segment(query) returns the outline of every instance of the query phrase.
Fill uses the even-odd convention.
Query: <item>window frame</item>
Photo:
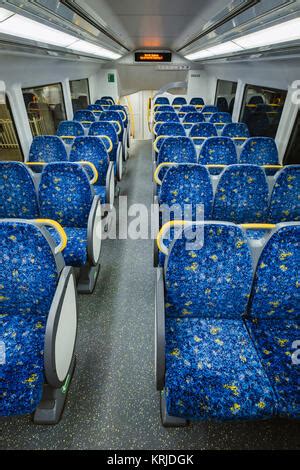
[[[86,78],[75,79],[69,80],[70,95],[71,97],[71,101],[72,103],[72,99],[71,82],[86,80],[85,81],[87,82],[88,98],[89,103],[87,104],[91,104],[91,100],[90,87],[89,79],[88,77]]]
[[[242,122],[241,120],[243,116],[245,109],[244,110],[246,103],[246,95],[249,87],[260,88],[273,92],[286,92],[286,96],[284,104],[285,107],[285,104],[287,97],[288,90],[276,88],[268,87],[268,86],[249,84],[250,83],[245,83],[243,93],[242,103],[241,106],[239,118],[238,122]],[[280,124],[281,118],[280,119],[279,124],[277,130],[278,130]]]
[[[298,163],[290,163],[287,161],[293,145],[295,134],[295,132],[298,126],[300,127],[300,109],[298,109],[293,125],[293,126],[285,152],[283,159],[283,165],[291,165],[300,164],[300,162]]]
[[[8,93],[5,93],[5,104],[7,108],[9,115],[10,115],[14,131],[16,136],[20,154],[21,156],[21,160],[12,160],[15,161],[19,161],[24,163],[25,160],[24,153],[21,143],[17,127],[15,121],[14,115],[12,109],[11,103],[10,102],[10,98]],[[3,161],[5,160],[0,160]]]
[[[235,96],[236,96],[238,85],[238,81],[227,80],[219,78],[217,78],[216,88],[215,92],[215,96],[214,105],[216,106],[218,95],[218,89],[220,82],[225,82],[229,83],[236,84],[236,89]]]

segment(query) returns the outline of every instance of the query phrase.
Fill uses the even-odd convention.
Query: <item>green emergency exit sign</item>
[[[114,83],[115,81],[115,77],[114,73],[108,73],[108,83]]]

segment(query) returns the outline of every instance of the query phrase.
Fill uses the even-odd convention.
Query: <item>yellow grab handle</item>
[[[126,114],[124,110],[116,110],[119,114],[123,115],[122,121],[125,122],[126,120],[126,116],[127,118]]]
[[[109,136],[105,135],[97,135],[98,138],[99,136],[99,138],[108,140],[109,144],[110,144],[108,149],[107,150],[109,154],[111,152],[113,148],[113,144],[111,138]]]
[[[79,163],[83,166],[87,166],[91,168],[93,172],[94,176],[93,177],[90,181],[91,184],[95,184],[97,182],[98,178],[98,172],[95,166],[92,162],[86,161],[80,161],[77,163]]]
[[[158,154],[159,150],[157,147],[157,144],[159,140],[164,139],[168,137],[169,137],[171,136],[162,135],[157,137],[156,137],[155,141],[153,143],[153,147],[156,153],[157,152]]]
[[[54,228],[56,230],[60,237],[61,242],[60,243],[55,249],[55,254],[59,253],[63,251],[67,245],[67,240],[68,242],[67,236],[64,229],[63,228],[57,221],[50,219],[35,219],[34,221],[38,224],[45,226],[49,226]]]
[[[224,168],[228,166],[229,165],[221,164],[206,164],[208,165],[204,165],[208,168]]]
[[[43,165],[47,165],[47,162],[25,162],[26,165],[31,166]]]
[[[275,228],[276,228],[276,224],[260,223],[249,223],[247,224],[240,224],[240,228],[241,227],[246,230],[260,230],[258,229],[267,230],[271,230]]]
[[[79,121],[80,123],[85,124],[91,124],[96,121],[81,120],[83,121]]]
[[[107,121],[110,122],[113,124],[117,124],[118,126],[117,135],[118,135],[120,134],[122,130],[121,125],[119,121]]]
[[[163,162],[158,165],[154,173],[154,180],[156,183],[156,184],[160,185],[162,184],[162,180],[160,180],[158,176],[161,169],[161,168],[166,167],[176,166],[177,164],[173,162]]]
[[[278,165],[280,164],[277,165],[273,164],[267,164],[262,166],[264,167],[262,168],[269,169],[281,169],[285,166],[282,165]]]
[[[63,135],[59,136],[61,139],[74,139],[78,136]]]
[[[167,232],[173,227],[186,226],[203,225],[203,221],[196,221],[176,220],[172,220],[174,221],[169,221],[163,225],[159,232],[156,240],[158,248],[163,254],[168,255],[168,248],[164,245],[163,240]]]
[[[232,140],[240,141],[244,141],[248,140],[248,137],[232,137]]]
[[[161,121],[157,121],[157,123],[156,121],[153,127],[153,131],[155,135],[157,135],[156,128],[157,126],[162,124],[165,122]]]

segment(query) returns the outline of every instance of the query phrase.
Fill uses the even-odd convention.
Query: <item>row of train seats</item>
[[[192,421],[215,420],[219,421],[269,419],[275,417],[300,419],[299,375],[300,307],[299,303],[300,217],[300,165],[280,166],[275,141],[269,138],[248,138],[238,152],[234,140],[225,136],[208,137],[200,148],[195,147],[193,138],[171,132],[163,140],[154,160],[154,193],[158,230],[154,253],[154,264],[156,268],[156,374],[157,389],[161,392],[161,415],[164,426],[180,426]]]
[[[87,131],[78,121],[63,121],[59,127],[59,136],[42,136],[34,137],[26,162],[0,161],[0,216],[1,246],[0,269],[0,416],[32,414],[35,424],[55,424],[60,420],[75,366],[75,348],[77,329],[77,293],[92,293],[99,273],[102,240],[104,231],[108,229],[111,219],[117,182],[122,176],[122,144],[115,130],[115,123],[108,120],[95,121]]]

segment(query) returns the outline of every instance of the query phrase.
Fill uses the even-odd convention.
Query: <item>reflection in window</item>
[[[216,93],[215,104],[218,108],[220,112],[229,112],[232,116],[234,105],[237,88],[237,82],[234,82],[222,80],[218,80]]]
[[[240,120],[248,125],[251,136],[265,136],[275,138],[279,124],[287,93],[286,91],[249,85],[248,85],[246,85],[242,108],[241,118]]]
[[[8,99],[6,96],[5,104],[0,102],[0,160],[10,160],[23,161],[23,157],[20,146],[15,125],[13,119],[12,113]]]
[[[70,81],[70,87],[71,95],[73,110],[74,114],[77,110],[85,109],[90,103],[90,101],[88,79],[82,79],[78,80],[74,80]]]
[[[284,159],[284,163],[285,165],[296,164],[300,164],[300,110],[297,115],[289,143]]]
[[[66,119],[66,115],[62,87],[60,83],[31,88],[23,89],[23,96],[26,108],[31,129],[33,136],[40,135],[51,135],[55,134],[60,121]]]

